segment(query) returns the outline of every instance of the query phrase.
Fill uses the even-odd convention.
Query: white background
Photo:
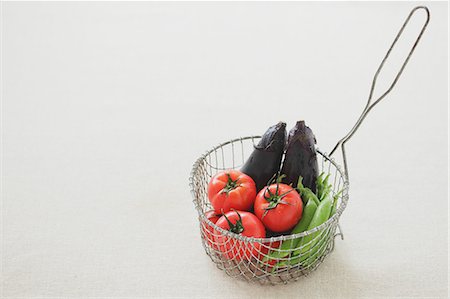
[[[192,163],[211,146],[235,137],[264,133],[267,127],[283,119],[291,128],[297,119],[305,119],[316,135],[320,149],[328,151],[351,126],[364,106],[373,74],[413,3],[90,3],[3,3],[2,26],[3,124],[2,257],[3,296],[48,297],[253,297],[283,298],[296,297],[445,297],[447,293],[447,190],[448,110],[447,3],[428,3],[432,14],[430,25],[395,90],[375,109],[347,146],[351,182],[350,201],[341,219],[345,240],[337,240],[335,250],[318,270],[307,278],[285,286],[264,287],[233,280],[217,269],[204,253],[199,236],[197,216],[189,193],[188,178]],[[425,16],[420,12],[405,40],[412,40]],[[392,62],[400,63],[400,55],[394,56]]]

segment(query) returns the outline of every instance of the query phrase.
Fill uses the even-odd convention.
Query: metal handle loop
[[[345,144],[354,134],[360,126],[362,122],[373,107],[379,103],[393,88],[396,84],[420,40],[430,20],[430,13],[428,8],[424,6],[416,6],[409,14],[399,31],[378,68],[373,78],[368,100],[365,107],[357,121],[350,131],[341,139],[337,143],[330,153],[330,157],[341,145],[343,159],[345,170],[345,174],[348,179],[348,170],[345,149]],[[379,74],[397,42],[414,13],[422,8],[426,13],[426,21],[406,58],[397,74],[388,89],[377,99],[372,103],[373,94]]]

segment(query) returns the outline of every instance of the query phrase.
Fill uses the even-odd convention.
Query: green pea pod
[[[317,247],[314,251],[311,255],[295,255],[291,256],[291,258],[287,260],[283,260],[274,265],[271,272],[273,273],[279,269],[284,268],[289,266],[293,267],[299,265],[300,263],[302,267],[306,267],[310,265],[313,261],[315,261],[318,256],[323,253],[324,245],[326,241],[326,238],[322,238],[320,242],[316,245]]]
[[[314,250],[310,253],[312,254],[304,255],[292,255],[290,259],[283,260],[274,265],[271,272],[275,272],[279,269],[281,269],[289,266],[292,267],[298,266],[300,263],[301,267],[307,267],[311,265],[321,254],[323,254],[325,248],[324,246],[327,240],[327,238],[321,238],[321,241],[313,248]]]
[[[274,265],[273,269],[272,267],[272,272],[274,272],[281,268],[287,267],[288,266],[296,266],[300,264],[304,267],[306,267],[309,265],[314,261],[315,261],[318,256],[323,253],[324,248],[325,241],[326,243],[327,238],[321,238],[321,240],[316,246],[311,254],[305,255],[292,255],[290,259],[288,260],[283,260]]]
[[[332,186],[331,184],[328,184],[328,179],[329,181],[330,174],[328,174],[322,181],[318,182],[318,189],[317,196],[320,201],[321,201],[331,192]]]
[[[324,177],[322,177],[326,174],[323,172],[322,171],[318,177],[317,176],[316,183],[316,193],[317,195],[321,194],[323,187],[323,183]]]
[[[298,250],[294,251],[292,261],[290,261],[290,264],[294,263],[296,264],[301,263],[303,267],[307,267],[311,265],[319,257],[324,253],[326,243],[327,243],[330,237],[325,234],[326,232],[324,231],[314,233],[317,234],[313,238],[312,244],[303,250]],[[328,219],[336,212],[337,203],[342,190],[337,193],[331,199],[331,191],[326,196],[326,201],[332,201],[330,212]],[[323,218],[324,220],[328,210],[328,206],[324,211]],[[295,257],[296,255],[300,255],[296,258]],[[329,206],[329,203],[325,204]],[[310,241],[308,241],[303,244],[305,244]]]
[[[271,271],[273,273],[277,271],[278,269],[283,268],[289,265],[290,265],[290,260],[289,262],[286,260],[282,260],[284,261],[281,261],[274,265]]]
[[[295,234],[303,232],[308,229],[308,227],[314,215],[317,208],[317,204],[313,200],[309,200],[303,210],[302,218],[297,224],[292,231],[291,234]],[[293,249],[297,247],[297,245],[301,238],[295,238],[297,239],[292,239],[284,241],[278,249],[273,251],[263,258],[263,262],[273,259],[282,258],[289,255]]]
[[[309,226],[313,218],[318,207],[315,201],[313,200],[309,200],[311,201],[308,201],[303,211],[303,214],[301,219],[294,228],[291,234],[295,234],[303,232],[308,229]],[[300,241],[300,237],[299,239],[295,239],[295,240]]]
[[[316,183],[317,189],[317,193],[316,193],[319,200],[321,201],[330,193],[332,189],[332,185],[328,183],[330,176],[330,174],[327,174],[326,177],[324,172],[322,172],[318,177]]]
[[[307,229],[310,230],[324,223],[328,220],[330,215],[333,202],[332,201],[331,196],[328,196],[322,200],[317,208],[311,221]],[[313,233],[302,238],[300,245],[304,244],[304,246],[299,248],[294,253],[294,255],[304,256],[305,255],[312,255],[314,252],[309,252],[310,250],[314,251],[318,248],[314,246],[322,239],[319,237],[322,231],[318,231]]]
[[[311,200],[315,202],[318,207],[319,203],[319,200],[312,190],[306,187],[304,187],[302,182],[303,178],[300,176],[298,180],[297,188],[301,196],[303,203],[306,204]]]
[[[302,181],[302,177],[299,178],[297,188],[303,200],[306,204],[302,220],[296,226],[292,232],[292,234],[312,229],[324,223],[335,213],[337,206],[337,202],[342,190],[340,191],[332,198],[331,193],[332,189],[332,185],[328,183],[330,174],[326,175],[322,172],[318,177],[316,182],[317,190],[317,196],[310,189],[303,186]],[[267,257],[266,261],[272,258],[282,258],[287,257],[293,248],[297,248],[292,254],[290,259],[282,260],[275,264],[272,271],[288,266],[292,266],[300,264],[307,266],[316,259],[319,255],[323,253],[324,246],[328,238],[323,235],[324,231],[319,231],[305,237],[298,239],[290,240],[282,244],[278,251],[274,252]],[[309,217],[313,214],[312,219],[305,219],[307,212],[307,208],[310,212]],[[304,218],[305,222],[301,223]],[[306,222],[310,223],[305,225]]]
[[[321,203],[320,202],[316,195],[308,188],[304,188],[300,190],[301,196],[303,200],[304,200],[306,204],[310,201],[312,201],[316,203],[316,207],[317,206]]]
[[[291,259],[281,261],[274,265],[272,271],[276,271],[276,269],[281,268],[287,265],[295,265],[300,263],[307,259],[309,260],[313,257],[317,256],[320,246],[321,242],[326,241],[326,238],[322,238],[320,230],[302,238],[299,242],[297,246],[298,249],[292,253]],[[319,205],[316,210],[308,226],[307,230],[310,230],[326,222],[329,218],[332,206],[332,200],[330,196],[327,196]],[[305,245],[301,247],[302,243]]]
[[[319,195],[321,194],[324,187],[323,182],[324,177],[325,173],[323,172],[317,177],[316,182],[316,192],[317,190],[316,194]]]
[[[328,237],[324,235],[322,237],[321,235],[319,242],[310,250],[310,254],[306,254],[302,256],[298,257],[300,258],[298,262],[296,263],[301,262],[303,266],[308,266],[315,261],[318,257],[324,253],[326,242],[328,241]]]
[[[340,196],[343,191],[344,190],[341,190],[335,194],[333,198],[333,203],[332,208],[330,213],[330,217],[334,215],[336,211],[337,207],[337,203]]]

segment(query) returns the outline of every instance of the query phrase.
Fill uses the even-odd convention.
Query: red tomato
[[[262,221],[266,228],[274,232],[286,232],[295,226],[301,218],[302,215],[303,205],[302,201],[298,193],[289,185],[278,183],[280,184],[274,184],[264,188],[260,191],[256,197],[254,205],[254,214]]]
[[[206,222],[203,222],[201,228],[203,232],[204,238],[212,248],[217,249],[217,247],[214,240],[214,227],[210,225]],[[214,210],[212,210],[205,213],[206,218],[215,224],[221,216],[222,215],[217,214]]]
[[[212,177],[208,186],[208,197],[216,213],[225,213],[233,209],[247,211],[252,208],[256,194],[256,188],[255,183],[251,177],[237,170],[229,170],[224,172],[221,172]]]
[[[268,242],[264,243],[263,244],[261,247],[261,251],[259,252],[258,259],[262,264],[264,266],[268,266],[268,268],[270,268],[279,260],[275,259],[271,259],[267,261],[263,262],[262,261],[267,255],[268,253],[274,249],[276,249],[280,246],[281,242],[279,241],[277,241],[272,243]]]
[[[243,236],[259,238],[265,238],[265,230],[264,226],[258,218],[252,213],[244,211],[238,211],[234,210],[225,214],[217,221],[216,225],[224,229]],[[249,260],[253,257],[257,258],[258,254],[261,250],[261,243],[255,242],[245,242],[221,235],[221,233],[215,230],[214,235],[218,248],[227,258],[239,261],[243,259]]]

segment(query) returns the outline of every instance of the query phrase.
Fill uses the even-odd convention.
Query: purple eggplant
[[[315,136],[310,128],[306,126],[304,121],[298,121],[295,126],[289,132],[284,161],[281,171],[281,175],[286,175],[282,180],[283,183],[290,184],[295,188],[298,182],[299,176],[303,176],[303,185],[316,193],[316,181],[318,174],[318,165],[315,146],[316,142]]]
[[[241,169],[242,172],[250,176],[255,182],[257,191],[259,191],[268,184],[269,180],[275,176],[280,169],[285,146],[286,140],[286,125],[283,121],[269,128],[264,134],[257,145],[254,148],[254,150],[246,162]]]

